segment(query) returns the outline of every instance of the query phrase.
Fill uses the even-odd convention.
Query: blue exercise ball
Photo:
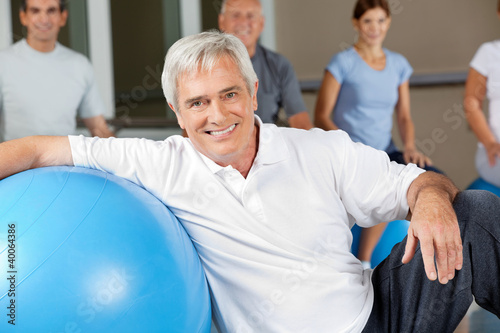
[[[409,225],[410,222],[405,220],[394,220],[396,221],[389,222],[380,239],[373,251],[370,263],[371,263],[371,267],[375,267],[389,255],[394,245],[402,241],[407,234]],[[355,224],[351,230],[353,237],[353,241],[351,247],[351,252],[356,256],[358,256],[359,240],[362,228]]]
[[[386,228],[379,241],[374,249],[372,253],[371,262],[372,267],[375,267],[387,257],[390,253],[395,245],[403,240],[407,235],[410,222],[406,220],[396,220],[388,223]]]
[[[472,182],[468,188],[470,190],[484,190],[489,191],[496,195],[500,197],[500,188],[486,181],[481,178],[479,178]]]
[[[73,167],[51,167],[26,171],[0,181],[0,319],[0,332],[107,332],[210,332],[211,318],[210,297],[203,269],[191,240],[173,214],[153,195],[129,181],[99,171]]]

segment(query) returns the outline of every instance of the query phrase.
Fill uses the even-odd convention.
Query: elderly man
[[[92,135],[107,137],[114,135],[109,129],[103,116],[106,108],[99,95],[91,64],[85,57],[59,44],[57,40],[60,29],[66,24],[68,14],[64,0],[22,0],[20,10],[20,21],[27,31],[26,39],[23,39],[0,53],[0,142],[30,135],[63,135],[74,134],[76,127],[76,115],[80,116]]]
[[[103,170],[128,179],[144,187],[160,199],[174,212],[189,234],[200,256],[211,289],[215,322],[221,332],[446,332],[451,332],[465,314],[474,294],[478,303],[498,315],[500,311],[500,251],[499,198],[486,192],[459,192],[446,177],[419,169],[414,165],[405,166],[389,162],[386,154],[350,140],[345,132],[316,130],[307,131],[264,124],[254,114],[257,104],[258,81],[244,45],[235,36],[211,32],[182,38],[168,51],[162,80],[166,98],[189,137],[174,136],[160,142],[137,139],[108,139],[77,137],[30,137],[0,144],[0,178],[30,168],[52,165],[74,165]],[[407,241],[396,246],[388,258],[374,270],[364,270],[358,260],[350,253],[352,225],[371,226],[384,221],[403,218],[410,213],[411,219]]]
[[[220,29],[237,37],[244,43],[251,58],[252,64],[259,79],[259,85],[258,96],[259,106],[256,112],[264,123],[276,123],[280,107],[284,108],[290,127],[309,129],[313,127],[301,95],[300,87],[292,66],[288,60],[283,56],[267,49],[258,44],[258,40],[264,28],[264,18],[262,14],[262,8],[259,0],[223,0],[218,20]]]

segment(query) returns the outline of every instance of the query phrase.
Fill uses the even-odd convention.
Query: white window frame
[[[0,50],[5,48],[12,44],[12,31],[11,10],[11,6],[10,1],[5,0],[1,0],[0,3]]]
[[[98,86],[106,107],[106,112],[105,117],[110,118],[114,117],[115,109],[114,76],[113,63],[112,36],[111,13],[110,0],[87,0],[87,8],[88,20],[87,24],[88,30],[89,57],[94,69]]]
[[[275,7],[274,0],[261,0],[261,2],[264,18],[265,16],[265,24],[264,29],[261,35],[260,41],[262,45],[276,52],[276,39],[275,16]]]

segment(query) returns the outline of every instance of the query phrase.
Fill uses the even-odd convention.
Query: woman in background
[[[479,142],[476,154],[476,167],[480,176],[486,181],[500,187],[500,39],[482,44],[471,61],[468,77],[466,83],[464,105],[465,110],[468,121]],[[483,111],[483,102],[486,96],[489,98],[489,117],[488,121]],[[500,0],[497,9],[497,13],[500,17]]]
[[[416,149],[414,125],[410,113],[409,79],[413,70],[407,60],[400,54],[388,50],[382,46],[391,22],[389,5],[386,0],[358,0],[355,6],[352,20],[354,28],[359,34],[357,42],[351,47],[335,55],[327,66],[318,96],[315,109],[315,125],[326,130],[342,129],[348,133],[353,141],[360,142],[386,152],[391,160],[403,164],[414,163],[424,168],[436,171],[431,165],[431,160]],[[362,230],[358,258],[368,267],[372,252],[385,228],[385,224]],[[404,147],[403,151],[398,150],[391,137],[393,112],[396,112],[397,125]]]

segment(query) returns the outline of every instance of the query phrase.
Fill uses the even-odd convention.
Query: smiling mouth
[[[232,125],[226,129],[221,131],[210,131],[208,132],[210,135],[217,136],[223,135],[229,133],[234,130],[234,129],[236,126],[236,124],[234,124]]]
[[[51,26],[36,26],[37,29],[41,31],[49,31],[51,28]]]
[[[235,32],[235,35],[242,36],[246,36],[250,35],[250,31],[246,30],[239,30]]]

